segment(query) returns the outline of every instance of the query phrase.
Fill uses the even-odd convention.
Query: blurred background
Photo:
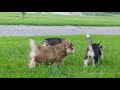
[[[120,26],[120,12],[0,12],[0,25],[41,25],[46,26],[44,25],[49,26],[62,26],[66,25],[79,26]]]

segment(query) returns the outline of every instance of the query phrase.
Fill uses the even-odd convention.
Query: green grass
[[[120,15],[106,16],[69,16],[61,15],[51,14],[47,14],[31,13],[27,13],[25,16],[25,18],[23,18],[21,13],[19,12],[0,12],[0,25],[38,25],[53,26],[61,26],[66,25],[81,26],[120,26]]]
[[[104,62],[94,67],[91,66],[93,65],[89,65],[86,69],[83,65],[83,60],[87,46],[87,40],[85,36],[86,35],[75,35],[67,36],[69,35],[65,36],[56,36],[58,37],[67,38],[65,39],[70,39],[74,46],[77,52],[76,54],[68,56],[65,60],[64,64],[57,66],[51,65],[47,65],[41,64],[33,69],[29,69],[28,66],[28,61],[29,45],[28,43],[30,38],[34,39],[39,46],[42,42],[42,40],[48,37],[53,37],[51,36],[41,36],[23,37],[0,37],[0,77],[3,78],[120,78],[120,57],[119,53],[120,49],[120,35],[92,35],[93,40],[94,42],[98,42],[102,41],[103,48],[104,52]]]

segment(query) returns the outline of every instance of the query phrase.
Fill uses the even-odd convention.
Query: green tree
[[[24,19],[26,13],[27,12],[21,12]]]

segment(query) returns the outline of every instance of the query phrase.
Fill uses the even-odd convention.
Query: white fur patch
[[[89,60],[90,59],[85,59],[84,62],[84,66],[88,66]]]
[[[95,61],[92,57],[92,63],[94,67],[95,65]]]
[[[41,45],[44,46],[48,46],[45,44]]]
[[[69,47],[66,51],[68,53],[66,54],[71,54],[71,51]]]
[[[103,61],[104,58],[103,53],[100,57],[101,60]]]
[[[85,36],[88,38],[91,36],[88,34]]]
[[[69,48],[66,50],[67,54],[71,54],[75,53],[75,50],[74,49],[72,50]]]
[[[102,54],[100,58],[102,61],[104,59],[103,52],[103,51],[100,47],[101,54]]]
[[[88,50],[87,56],[94,57],[95,56],[93,51],[91,49],[89,52]]]
[[[74,49],[73,48],[72,53],[75,53],[77,51]]]
[[[33,39],[30,39],[30,46],[33,46],[35,43]]]
[[[36,51],[37,49],[36,44],[35,46],[35,41],[31,39],[30,40],[30,47],[32,51]]]
[[[90,59],[91,57],[92,63],[94,67],[95,65],[95,61],[93,57],[96,55],[94,54],[93,50],[89,50],[87,54],[88,57],[90,57],[90,58],[86,58],[88,59],[84,60],[84,64],[85,66],[88,65]]]
[[[35,56],[35,52],[33,51],[31,51],[29,56],[32,58],[36,57]]]
[[[29,68],[31,68],[35,67],[36,61],[35,63],[35,58],[32,58],[29,63]]]
[[[31,51],[29,55],[30,59],[29,64],[29,68],[31,68],[35,67],[36,62],[35,61],[35,54],[37,53],[35,53],[37,49],[37,45],[36,47],[34,40],[30,39],[30,45]]]
[[[36,52],[32,51],[31,50],[29,58],[30,57],[31,58],[29,62],[29,68],[31,68],[35,67],[36,62],[35,61],[35,53]]]

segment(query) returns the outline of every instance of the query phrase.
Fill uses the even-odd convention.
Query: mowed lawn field
[[[98,65],[94,67],[91,66],[93,65],[89,65],[86,69],[83,65],[83,61],[86,49],[88,44],[87,43],[87,39],[85,35],[70,35],[72,36],[66,35],[68,36],[41,36],[23,37],[0,37],[0,77],[3,78],[120,78],[120,54],[119,56],[120,50],[120,35],[91,35],[92,39],[93,37],[93,42],[98,42],[102,41],[103,48],[104,52],[104,61]],[[35,40],[36,42],[36,44],[41,45],[41,44],[43,40],[44,39],[50,37],[61,37],[66,39],[70,39],[73,44],[74,44],[74,48],[77,50],[76,54],[68,56],[65,60],[63,64],[57,66],[53,65],[47,65],[41,64],[36,67],[33,69],[28,68],[28,55],[30,50],[29,45],[29,39],[31,38]]]
[[[23,18],[21,12],[0,12],[0,25],[37,25],[52,26],[63,26],[67,25],[80,26],[120,26],[120,15],[104,16],[74,16],[62,15],[52,14],[48,14],[32,13],[26,13],[25,18]]]

